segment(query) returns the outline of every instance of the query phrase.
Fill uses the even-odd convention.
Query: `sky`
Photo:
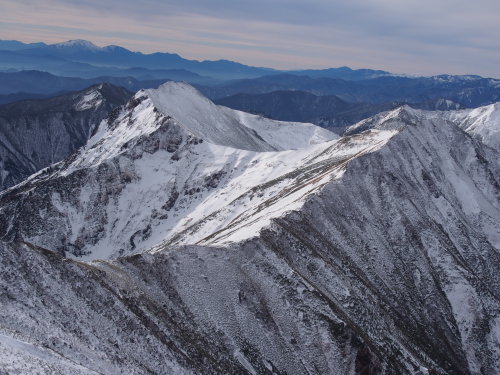
[[[115,44],[136,51],[177,53],[186,58],[201,60],[227,59],[250,65],[286,69],[298,69],[340,67],[383,69],[395,73],[434,75],[443,73],[456,74],[472,74],[500,78],[500,0],[252,0],[182,0],[0,0],[0,39],[12,39],[28,42],[56,43],[71,39],[87,39],[100,46]]]

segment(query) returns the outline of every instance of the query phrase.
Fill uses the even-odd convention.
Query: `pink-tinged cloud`
[[[92,0],[74,1],[50,0],[41,1],[25,0],[1,0],[0,24],[2,28],[1,39],[14,39],[30,42],[40,41],[58,42],[70,39],[88,39],[99,45],[117,44],[133,50],[174,52],[191,59],[229,59],[252,65],[273,67],[282,69],[323,68],[347,65],[356,68],[367,67],[387,70],[398,73],[436,74],[441,73],[472,74],[499,77],[500,55],[500,27],[496,16],[500,13],[500,2],[488,0],[469,2],[458,0],[408,0],[404,1],[388,0],[310,0],[306,2],[295,0],[256,0],[252,1],[202,0],[169,1],[151,0],[140,1],[120,0],[96,1]]]

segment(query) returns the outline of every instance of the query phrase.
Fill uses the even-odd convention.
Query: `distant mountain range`
[[[90,79],[85,79],[73,77],[62,77],[53,75],[49,73],[37,71],[23,71],[12,73],[0,73],[0,102],[11,97],[17,97],[18,100],[27,99],[33,94],[41,94],[46,95],[81,90],[95,84],[104,83],[110,83],[114,85],[120,86],[132,91],[136,91],[142,88],[151,88],[156,87],[168,80],[164,79],[159,79],[147,81],[140,81],[132,77],[98,77]],[[10,94],[18,94],[17,96]]]
[[[475,76],[451,76],[447,75],[415,78],[391,76],[365,80],[351,81],[329,78],[317,78],[288,74],[277,74],[251,79],[235,80],[215,85],[195,85],[198,89],[211,99],[219,99],[241,93],[252,94],[269,93],[275,91],[303,91],[320,96],[335,95],[347,102],[383,103],[392,102],[417,103],[428,103],[428,109],[437,109],[434,103],[442,99],[453,104],[451,110],[460,107],[476,107],[491,104],[500,100],[500,80]],[[7,100],[11,97],[21,99],[32,97],[33,94],[51,94],[79,90],[94,84],[105,82],[124,87],[135,92],[141,88],[155,88],[169,79],[140,80],[129,76],[125,77],[105,76],[85,79],[76,77],[63,77],[40,71],[0,72],[0,102]],[[12,94],[25,93],[25,95],[12,96]]]
[[[41,47],[47,46],[47,44],[42,42],[32,43],[25,43],[15,40],[0,40],[0,50],[7,50],[16,51],[26,49]]]
[[[174,53],[157,53],[147,54],[131,51],[119,46],[99,47],[88,41],[74,40],[55,44],[35,43],[27,44],[17,41],[0,41],[0,90],[0,104],[26,99],[36,99],[81,90],[94,84],[109,83],[134,91],[144,88],[155,88],[167,81],[184,81],[194,85],[209,98],[227,106],[265,115],[276,119],[298,121],[310,121],[327,127],[348,125],[379,112],[406,103],[416,108],[444,110],[484,106],[500,101],[500,80],[469,75],[465,76],[442,75],[430,77],[398,76],[382,70],[363,69],[355,70],[345,67],[316,70],[299,70],[284,72],[268,68],[254,67],[227,60],[207,61],[187,60]],[[265,94],[261,97],[249,96]],[[302,93],[284,93],[293,91]]]
[[[451,101],[463,107],[476,107],[491,104],[500,100],[500,80],[475,76],[460,76],[444,75],[429,77],[411,77],[389,76],[357,81],[348,81],[340,79],[326,78],[314,78],[289,74],[279,74],[251,79],[239,80],[220,85],[201,88],[205,95],[213,99],[218,99],[242,93],[251,94],[260,94],[283,90],[299,90],[322,96],[327,95],[336,95],[341,99],[348,102],[383,103],[391,102],[418,103],[428,103],[432,107],[432,102],[442,99]]]
[[[0,40],[0,70],[12,69],[23,70],[39,70],[49,72],[53,74],[86,78],[91,78],[99,76],[131,76],[140,80],[165,78],[173,80],[181,80],[199,84],[211,84],[231,79],[253,78],[281,72],[270,68],[254,67],[227,60],[205,61],[188,60],[174,53],[164,53],[160,52],[148,54],[133,52],[125,48],[113,45],[104,47],[99,47],[88,41],[82,40],[75,40],[49,45],[42,43],[25,44],[18,41],[12,41]],[[329,77],[353,80],[372,78],[391,74],[383,71],[366,69],[354,70],[346,67],[321,70],[298,70],[290,73],[315,77]]]
[[[214,102],[231,108],[264,116],[273,119],[284,121],[293,121],[310,122],[323,127],[332,129],[340,135],[344,128],[381,112],[397,108],[404,104],[399,101],[380,103],[347,102],[339,97],[334,95],[319,96],[308,92],[296,90],[295,91],[286,90],[260,94],[248,94],[242,93],[218,99]],[[454,110],[462,108],[460,104],[445,99],[437,99],[419,103],[411,103],[412,108],[432,110]]]
[[[138,52],[134,52],[119,46],[98,47],[90,42],[81,40],[76,40],[51,45],[39,44],[22,46],[20,42],[10,41],[0,41],[0,68],[33,69],[47,71],[56,74],[76,74],[80,77],[84,77],[104,75],[113,75],[130,76],[135,73],[137,79],[149,75],[153,78],[179,78],[179,70],[186,76],[181,78],[194,82],[199,82],[196,78],[200,75],[208,75],[216,79],[231,79],[260,76],[275,72],[271,69],[252,67],[226,60],[210,61],[198,61],[185,59],[177,54],[169,53],[159,53],[145,54]],[[132,69],[141,68],[137,73]]]
[[[308,76],[314,78],[335,78],[339,79],[356,81],[360,80],[371,79],[386,76],[391,76],[392,74],[386,71],[381,70],[363,69],[358,69],[354,70],[348,67],[344,66],[345,67],[323,69],[319,70],[307,69],[309,70],[296,70],[286,72],[289,74],[304,76]]]

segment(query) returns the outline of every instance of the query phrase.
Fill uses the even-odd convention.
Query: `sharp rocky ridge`
[[[449,114],[416,110],[405,106],[357,124],[343,138],[311,124],[279,122],[214,105],[186,83],[168,83],[155,90],[140,91],[122,109],[103,122],[88,144],[72,157],[37,174],[0,195],[1,279],[3,285],[0,342],[0,365],[15,369],[68,373],[343,374],[495,374],[500,365],[499,269],[500,265],[500,157],[498,151],[465,132],[474,114],[461,112],[459,120]]]
[[[315,189],[333,176],[328,169],[337,168],[339,174],[348,157],[371,149],[389,137],[387,132],[373,132],[374,144],[360,136],[347,147],[334,141],[339,136],[311,124],[278,122],[217,106],[186,84],[168,82],[158,89],[138,92],[122,110],[118,111],[102,124],[86,146],[70,158],[34,176],[5,195],[4,220],[4,239],[22,238],[33,244],[57,250],[65,254],[93,259],[115,257],[143,251],[166,241],[173,244],[207,241],[241,239],[257,233],[259,228],[286,209],[303,201],[302,196]],[[41,210],[33,217],[30,199],[37,200]],[[336,165],[327,156],[337,153]],[[230,231],[214,235],[224,228],[234,228]],[[19,225],[9,226],[11,218]],[[47,226],[54,227],[55,231],[47,230]]]
[[[116,107],[125,104],[133,94],[123,88],[107,84],[99,84],[78,92],[70,93],[43,100],[26,100],[15,103],[0,105],[0,191],[20,183],[32,174],[52,164],[65,159],[86,143],[103,119]]]

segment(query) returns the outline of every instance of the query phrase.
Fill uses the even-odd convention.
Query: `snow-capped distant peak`
[[[91,42],[84,40],[79,39],[75,40],[69,40],[64,42],[53,44],[52,46],[59,48],[74,48],[92,50],[99,50],[100,48]]]

